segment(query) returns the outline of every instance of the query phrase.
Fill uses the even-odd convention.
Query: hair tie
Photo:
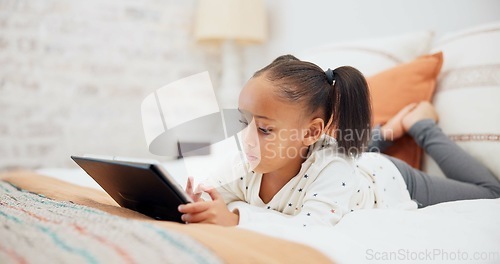
[[[335,81],[334,75],[335,75],[333,71],[333,69],[332,71],[329,67],[328,69],[325,73],[327,78],[328,83],[331,85],[333,85],[334,79]]]

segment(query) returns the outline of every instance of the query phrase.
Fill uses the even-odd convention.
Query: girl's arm
[[[220,225],[225,226],[234,226],[238,224],[239,220],[239,214],[229,211],[223,198],[219,192],[214,188],[213,188],[203,190],[208,193],[212,200],[206,201],[198,201],[198,202],[181,205],[178,207],[179,212],[183,213],[181,219],[187,223],[207,223]]]
[[[239,217],[237,213],[229,211],[226,204],[236,201],[244,200],[244,194],[239,183],[241,178],[244,174],[243,167],[241,163],[234,162],[235,166],[222,166],[200,185],[194,188],[191,177],[188,181],[186,191],[193,199],[195,203],[188,204],[179,206],[178,211],[183,213],[182,220],[189,223],[208,223],[229,226],[237,225],[239,221]]]
[[[229,210],[239,214],[239,224],[243,225],[251,223],[264,222],[268,222],[285,223],[305,227],[313,225],[327,225],[332,226],[338,223],[343,216],[355,209],[363,207],[363,205],[373,203],[368,185],[363,182],[361,177],[356,171],[353,166],[346,161],[336,161],[331,163],[324,169],[320,173],[314,182],[308,187],[299,213],[293,216],[281,213],[274,210],[253,206],[244,202],[236,201],[228,205]],[[288,205],[295,206],[291,201]]]
[[[373,191],[368,189],[368,184],[364,182],[352,163],[339,159],[332,162],[323,169],[312,183],[306,188],[302,204],[296,209],[301,211],[293,216],[276,211],[251,205],[243,201],[234,192],[239,190],[238,185],[226,185],[206,191],[210,194],[212,201],[207,201],[181,206],[178,210],[186,215],[184,221],[192,223],[210,223],[224,225],[243,225],[261,222],[265,223],[274,222],[280,224],[289,224],[304,227],[315,225],[321,225],[332,226],[338,223],[345,214],[357,208],[361,208],[367,205],[373,205],[373,195],[368,195]],[[292,200],[287,203],[292,207],[296,206]],[[234,190],[226,189],[233,186]],[[226,198],[235,198],[227,201]],[[224,199],[222,192],[226,195]]]

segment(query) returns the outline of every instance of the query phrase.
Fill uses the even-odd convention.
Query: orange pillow
[[[441,69],[443,58],[442,52],[434,54],[420,57],[411,62],[404,64],[398,66],[382,72],[367,79],[370,88],[373,111],[373,118],[374,124],[382,124],[386,122],[400,110],[405,106],[411,103],[417,103],[421,101],[431,101],[435,89],[437,77]],[[422,155],[422,151],[409,135],[405,136],[395,141],[393,146],[383,152],[406,162],[413,167],[419,169]]]

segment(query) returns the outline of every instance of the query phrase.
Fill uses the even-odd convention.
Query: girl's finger
[[[204,201],[202,202],[197,202],[180,205],[179,204],[178,210],[179,212],[187,214],[199,213],[205,211],[209,208],[210,208],[210,202],[206,202]]]
[[[186,192],[190,195],[194,194],[193,193],[193,179],[192,177],[188,177],[188,179],[186,187]]]
[[[206,189],[203,191],[207,192],[214,201],[217,200],[221,199],[221,195],[219,193],[216,189],[217,188],[209,188],[211,189]]]
[[[194,191],[196,193],[202,193],[207,188],[203,183],[199,183],[201,184],[198,184]]]
[[[207,221],[209,216],[207,212],[205,211],[204,211],[200,213],[187,214],[183,214],[181,217],[181,218],[184,222],[191,223],[198,223]]]
[[[200,192],[196,193],[195,193],[191,195],[194,201],[196,202],[201,200],[201,197],[202,193]]]

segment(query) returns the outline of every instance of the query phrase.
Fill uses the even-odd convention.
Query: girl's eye
[[[267,135],[269,135],[272,130],[271,129],[267,129],[259,127],[258,130],[264,134]]]
[[[272,130],[273,129],[267,129],[260,127],[258,127],[258,130],[262,133],[266,135],[269,135]],[[244,120],[239,119],[241,120],[238,121],[245,127],[248,126],[248,122]]]

